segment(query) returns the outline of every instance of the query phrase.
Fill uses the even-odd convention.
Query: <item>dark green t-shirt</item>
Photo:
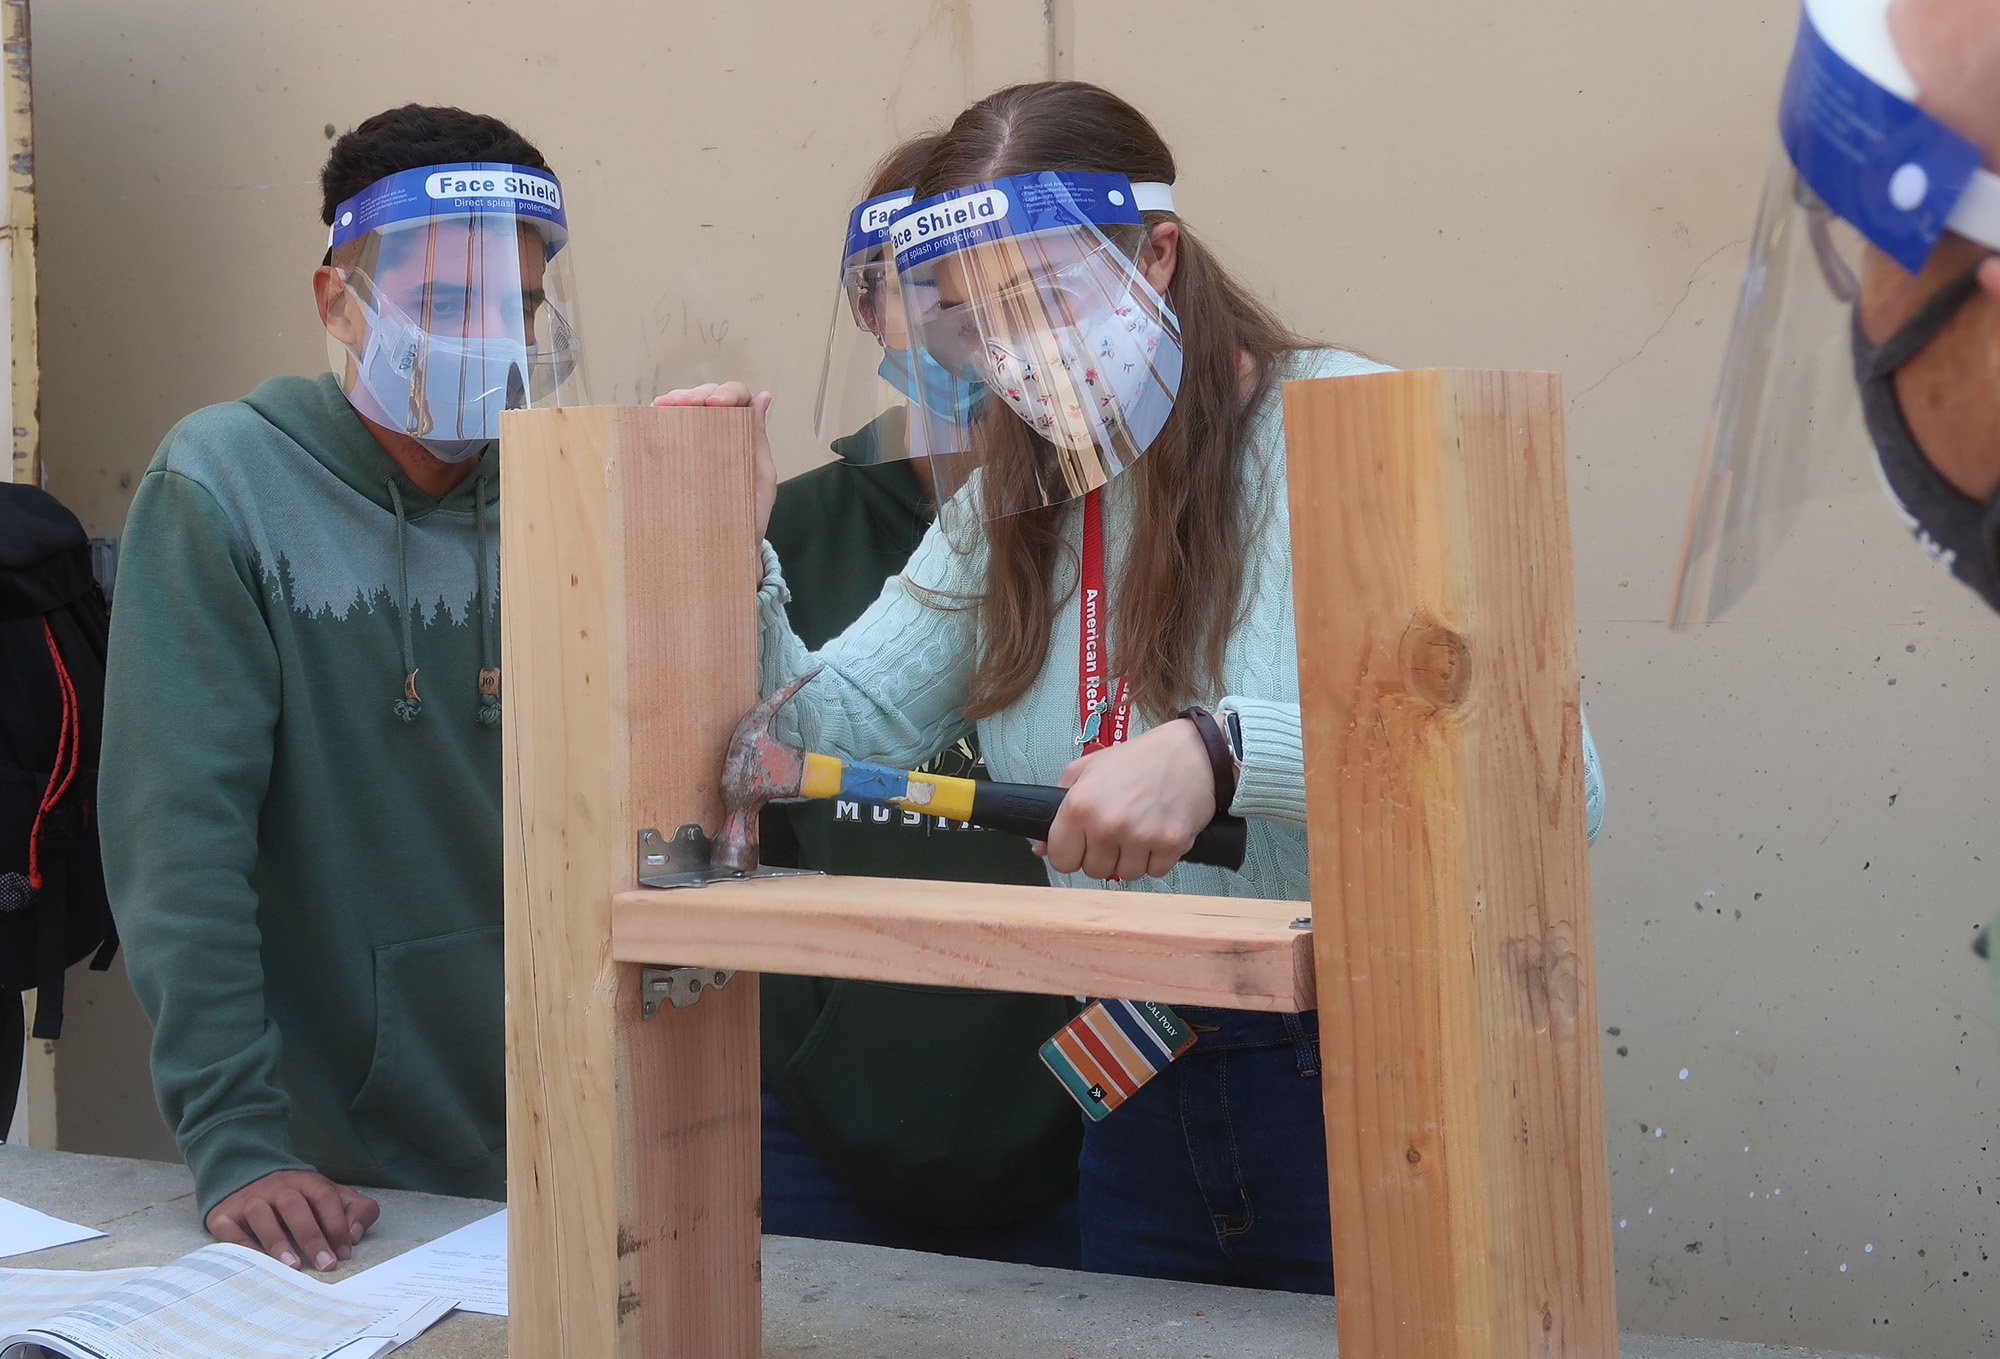
[[[862,1202],[935,1226],[990,1226],[1020,1220],[1048,1206],[1073,1182],[1081,1129],[1075,1107],[1039,1062],[1038,1047],[1076,1012],[1069,999],[767,975],[763,980],[762,1055],[766,1077],[799,1134]],[[889,416],[833,445],[841,459],[781,484],[768,533],[791,592],[789,620],[807,646],[817,648],[857,619],[916,548],[933,514],[908,461],[874,462],[874,440],[902,437]],[[905,812],[836,801],[813,801],[768,808],[762,823],[765,861],[855,875],[1047,884],[1046,870],[1023,838]],[[977,748],[969,741],[935,756],[926,768],[984,778]]]

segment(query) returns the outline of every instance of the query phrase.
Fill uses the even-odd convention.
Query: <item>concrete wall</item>
[[[817,460],[805,437],[842,214],[869,162],[895,139],[999,83],[1056,72],[1108,82],[1153,113],[1179,153],[1184,216],[1296,324],[1399,363],[1559,368],[1567,382],[1585,689],[1611,784],[1608,827],[1594,854],[1612,1163],[1623,1319],[1637,1329],[1801,1343],[1908,1357],[1991,1352],[1994,1276],[1987,1255],[2000,1058],[1991,988],[1966,945],[1995,902],[1986,865],[1993,708],[1987,670],[2000,625],[1921,561],[1859,469],[1841,471],[1764,592],[1727,623],[1684,637],[1660,626],[1795,12],[1780,0],[1369,6],[1266,0],[1230,7],[1162,0],[1140,6],[1009,0],[715,6],[495,1],[471,7],[359,0],[334,10],[223,0],[71,0],[36,13],[49,482],[100,532],[116,532],[134,479],[171,421],[279,369],[314,372],[324,360],[306,289],[322,241],[313,182],[327,136],[393,100],[454,100],[507,115],[540,140],[569,186],[598,398],[626,401],[697,379],[740,375],[779,391],[774,436],[792,470]],[[93,1089],[68,1065],[65,1118],[152,1136],[131,1109],[129,1061]],[[108,999],[78,1018],[138,1042]]]

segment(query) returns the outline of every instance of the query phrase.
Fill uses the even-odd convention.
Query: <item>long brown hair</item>
[[[1111,614],[1114,673],[1126,675],[1135,707],[1155,722],[1200,697],[1220,692],[1223,653],[1243,600],[1245,525],[1237,464],[1238,444],[1284,353],[1307,345],[1225,270],[1204,244],[1181,223],[1176,269],[1164,296],[1180,318],[1183,366],[1177,401],[1165,427],[1132,470],[1140,503]],[[1174,156],[1150,121],[1134,107],[1097,85],[1068,81],[1018,85],[1000,90],[962,112],[927,157],[915,187],[919,198],[999,176],[1053,170],[1122,174],[1135,182],[1175,182]],[[1054,612],[1067,600],[1054,598],[1055,568],[1063,549],[1060,506],[996,518],[986,525],[989,562],[984,590],[973,602],[979,622],[965,713],[974,718],[990,715],[1021,698],[1044,667]],[[1028,462],[995,454],[1026,453],[1037,436],[1018,420],[996,416],[984,422],[988,471]],[[1254,365],[1254,388],[1245,401],[1238,354]],[[1148,212],[1147,228],[1177,216]]]

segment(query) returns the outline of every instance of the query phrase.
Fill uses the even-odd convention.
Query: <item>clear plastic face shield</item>
[[[1804,510],[1849,494],[1875,495],[1887,487],[1863,417],[1855,315],[1865,268],[1893,265],[1920,272],[1946,230],[1989,243],[2000,241],[2000,179],[1981,169],[1977,147],[1914,105],[1915,84],[1896,52],[1888,28],[1889,0],[1806,0],[1778,117],[1779,144],[1760,205],[1670,612],[1670,624],[1680,628],[1723,616],[1766,572]]]
[[[1182,352],[1177,316],[1141,273],[1145,211],[1173,211],[1170,187],[1107,174],[1042,172],[974,184],[910,205],[891,226],[902,305],[913,344],[955,378],[985,385],[989,398],[966,412],[936,403],[918,386],[941,514],[949,530],[1068,501],[1094,490],[1136,462],[1158,436],[1171,414],[1181,380]]]
[[[587,403],[567,254],[567,230],[559,182],[546,170],[502,164],[473,163],[423,167],[388,176],[339,206],[329,240],[331,262],[341,275],[344,293],[328,312],[329,361],[354,409],[379,425],[405,433],[449,463],[475,456],[498,435],[502,410]]]
[[[948,435],[970,423],[985,395],[982,385],[946,373],[928,354],[910,343],[889,236],[893,217],[913,202],[913,192],[905,190],[865,200],[850,215],[822,376],[814,413],[816,435],[822,446],[837,448],[849,461],[867,464],[928,455],[935,450],[932,434]],[[950,412],[951,422],[941,430],[926,432],[926,411]]]

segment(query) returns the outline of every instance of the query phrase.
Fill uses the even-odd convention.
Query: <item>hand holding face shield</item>
[[[559,182],[547,170],[506,164],[466,163],[418,168],[386,177],[340,205],[329,237],[329,262],[341,277],[342,295],[325,308],[330,364],[355,410],[378,425],[405,434],[447,463],[468,460],[499,435],[499,414],[507,409],[585,404],[587,400],[567,256],[567,228]]]
[[[1170,187],[1109,174],[1049,171],[972,184],[907,206],[890,226],[900,300],[912,345],[958,382],[983,384],[991,399],[967,409],[917,383],[913,402],[947,530],[1070,501],[1100,487],[1137,461],[1164,428],[1178,394],[1182,365],[1178,318],[1141,272],[1145,211],[1172,211]]]
[[[1940,332],[1977,288],[1970,271],[1948,284],[1878,349],[1863,334],[1856,315],[1868,269],[1897,266],[1916,275],[1947,231],[2000,251],[2000,178],[1980,167],[1981,153],[1969,140],[1916,106],[1916,84],[1897,52],[1887,24],[1890,0],[1807,0],[1778,118],[1780,147],[1764,189],[1671,610],[1675,627],[1714,619],[1740,600],[1765,572],[1806,504],[1880,481],[1927,552],[2000,608],[2000,507],[1980,505],[1947,484],[1916,446],[1892,387],[1894,371]]]

